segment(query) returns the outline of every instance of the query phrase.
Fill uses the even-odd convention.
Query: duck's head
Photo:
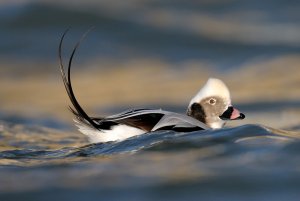
[[[215,78],[210,78],[201,90],[197,93],[195,97],[191,100],[187,110],[187,115],[188,115],[204,123],[210,127],[214,129],[221,128],[225,125],[226,121],[231,120],[244,119],[245,115],[241,113],[236,109],[232,106],[231,102],[230,93],[228,89],[224,83],[220,80]]]

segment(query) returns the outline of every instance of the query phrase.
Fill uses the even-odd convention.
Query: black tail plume
[[[80,120],[84,120],[92,126],[96,128],[98,127],[98,124],[89,117],[79,104],[75,96],[72,88],[70,71],[71,69],[73,58],[75,54],[77,49],[82,41],[84,40],[87,35],[92,29],[93,28],[91,28],[83,34],[79,41],[78,41],[74,47],[68,62],[68,66],[67,77],[64,70],[64,67],[62,57],[62,47],[63,41],[65,37],[69,30],[68,28],[63,34],[60,41],[59,46],[58,52],[60,68],[61,74],[65,88],[72,104],[75,109],[74,109],[70,107],[70,109],[76,117]]]

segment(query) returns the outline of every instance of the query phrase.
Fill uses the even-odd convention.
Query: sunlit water
[[[120,142],[92,144],[87,144],[83,137],[74,133],[60,132],[55,130],[32,126],[22,126],[2,122],[0,136],[1,141],[0,164],[0,178],[1,200],[40,200],[55,200],[59,199],[76,200],[86,199],[93,200],[195,200],[203,199],[208,200],[271,200],[297,200],[299,196],[300,175],[299,171],[300,163],[300,133],[296,132],[279,130],[257,125],[248,125],[212,131],[201,131],[186,133],[180,133],[165,131],[149,133]]]

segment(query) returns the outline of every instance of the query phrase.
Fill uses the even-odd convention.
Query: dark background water
[[[300,7],[299,1],[238,1],[233,0],[229,1],[216,1],[212,2],[206,1],[145,1],[141,2],[127,1],[95,1],[79,2],[72,4],[67,1],[55,2],[31,1],[21,4],[1,5],[0,12],[1,17],[0,22],[1,29],[0,36],[0,55],[2,59],[15,58],[27,60],[56,60],[56,51],[60,36],[67,27],[72,28],[68,37],[71,41],[76,41],[83,32],[93,26],[96,28],[90,33],[81,50],[81,61],[97,58],[105,58],[124,59],[140,57],[164,59],[169,62],[182,62],[186,60],[204,60],[214,64],[220,68],[228,68],[237,67],[241,64],[254,59],[273,57],[284,54],[294,54],[300,52],[300,39],[299,35],[300,23],[299,11]],[[73,44],[69,43],[66,49]]]

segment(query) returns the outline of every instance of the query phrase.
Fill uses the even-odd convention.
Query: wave
[[[221,145],[230,150],[235,143],[240,147],[242,152],[244,146],[248,146],[252,145],[255,147],[261,146],[273,148],[276,147],[280,150],[289,144],[300,143],[300,134],[296,132],[279,130],[258,125],[246,125],[238,127],[215,130],[198,131],[186,133],[181,133],[170,131],[163,131],[153,132],[133,137],[123,141],[117,142],[100,143],[83,146],[78,148],[66,147],[55,150],[45,150],[23,149],[4,151],[0,152],[0,158],[5,159],[37,159],[41,160],[58,159],[77,157],[90,157],[94,156],[130,153],[135,153],[153,151],[165,152],[174,151],[182,151],[192,149],[200,149],[217,145]]]
[[[261,200],[261,198],[277,200],[282,200],[283,197],[292,200],[299,197],[299,173],[300,133],[275,129],[259,125],[247,125],[231,128],[184,133],[165,131],[149,133],[118,142],[91,144],[83,146],[75,146],[75,142],[81,141],[73,133],[59,132],[38,127],[24,126],[2,123],[0,130],[0,178],[0,198],[4,200],[30,200],[43,197],[47,200],[56,200],[62,198],[66,200],[79,200],[83,195],[90,200],[99,200],[99,198],[106,200],[125,200],[134,200],[138,196],[142,200],[165,200],[164,195],[174,201],[185,200],[195,200],[202,198],[206,200],[233,200],[237,198],[244,200]],[[60,148],[54,148],[52,144],[59,145]],[[71,140],[74,144],[70,145]]]

